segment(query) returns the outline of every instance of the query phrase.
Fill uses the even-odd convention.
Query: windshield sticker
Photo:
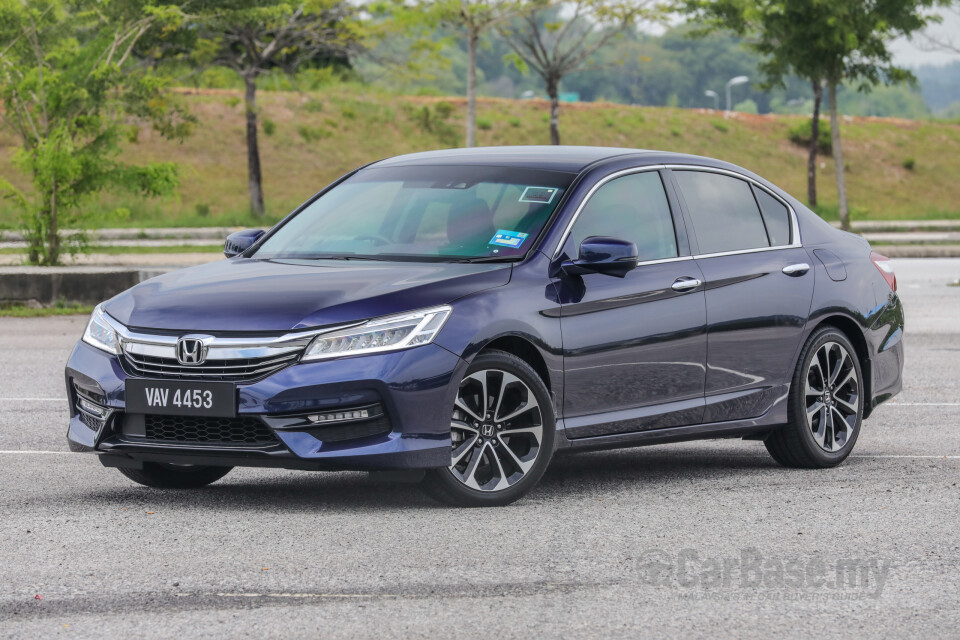
[[[519,248],[529,235],[524,233],[506,230],[498,230],[494,237],[490,241],[488,244],[508,247],[513,248]]]
[[[550,204],[558,191],[556,188],[545,187],[528,186],[524,190],[518,202],[528,203]]]

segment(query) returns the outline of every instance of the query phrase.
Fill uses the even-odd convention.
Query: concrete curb
[[[62,301],[84,305],[93,305],[110,298],[142,281],[164,273],[170,269],[111,268],[95,267],[0,267],[0,305],[35,305],[50,306]]]

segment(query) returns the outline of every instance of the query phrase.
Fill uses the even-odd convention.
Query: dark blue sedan
[[[210,484],[238,465],[315,470],[393,470],[399,479],[419,480],[433,496],[458,505],[503,505],[533,489],[557,453],[723,437],[761,440],[779,464],[816,469],[837,465],[850,454],[866,416],[901,389],[904,317],[891,264],[859,237],[835,229],[779,188],[742,168],[712,159],[662,152],[580,147],[518,147],[440,151],[402,156],[365,166],[328,186],[269,231],[241,231],[226,239],[227,260],[162,275],[132,288],[97,307],[66,368],[71,416],[68,437],[72,450],[94,452],[102,463],[149,487],[186,488]]]

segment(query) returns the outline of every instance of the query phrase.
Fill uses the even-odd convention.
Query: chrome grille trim
[[[111,322],[119,335],[123,356],[121,360],[130,374],[143,377],[246,382],[258,380],[297,362],[310,343],[318,335],[362,324],[361,322],[318,329],[293,332],[274,337],[244,337],[202,336],[206,351],[206,358],[202,364],[181,364],[177,357],[177,342],[181,336],[149,334],[130,329],[117,322]]]
[[[175,331],[166,331],[162,334],[153,334],[129,328],[104,311],[103,319],[118,334],[121,354],[120,363],[128,375],[174,379],[207,379],[217,381],[250,382],[260,379],[296,362],[316,336],[365,324],[364,320],[316,329],[294,330],[278,336],[228,336],[202,335],[187,331],[179,334]],[[177,357],[178,341],[186,337],[200,339],[206,352],[204,362],[199,364],[182,364]],[[230,361],[247,361],[235,365]]]
[[[183,378],[236,381],[254,380],[268,375],[294,363],[300,358],[301,350],[283,357],[264,360],[260,359],[246,359],[245,364],[235,365],[220,364],[231,360],[207,360],[204,364],[189,366],[181,365],[174,359],[163,359],[159,362],[145,361],[125,352],[125,361],[137,375],[178,379]]]

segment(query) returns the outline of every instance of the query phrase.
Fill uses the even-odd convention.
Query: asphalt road
[[[960,288],[946,285],[960,277],[960,260],[901,260],[895,265],[908,315],[904,392],[867,421],[853,456],[836,470],[788,471],[775,465],[760,444],[732,439],[580,455],[557,460],[535,493],[508,508],[466,511],[437,506],[412,486],[375,483],[361,473],[328,474],[240,469],[203,491],[178,492],[143,489],[85,455],[66,453],[62,366],[86,319],[0,320],[0,637],[414,637],[664,636],[956,636],[960,623],[960,323]]]

